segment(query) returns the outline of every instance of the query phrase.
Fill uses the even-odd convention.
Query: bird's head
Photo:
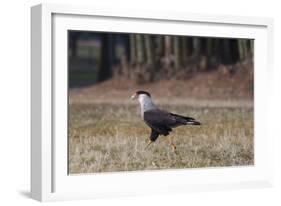
[[[138,91],[134,93],[131,97],[131,99],[138,99],[139,100],[145,98],[151,98],[151,96],[149,92],[143,91]]]
[[[144,112],[151,109],[155,109],[157,108],[154,104],[151,97],[150,93],[149,93],[145,91],[138,91],[134,93],[131,97],[133,99],[137,99],[140,104],[141,108],[141,112],[143,115],[143,111]]]

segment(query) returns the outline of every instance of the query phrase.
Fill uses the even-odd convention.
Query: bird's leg
[[[170,145],[175,153],[176,150],[176,146],[172,141],[171,135],[170,137],[169,135]]]
[[[171,143],[172,148],[175,153],[176,150],[176,145],[173,143]]]
[[[146,145],[145,149],[147,149],[152,142],[153,144],[153,141],[149,140],[148,144]]]

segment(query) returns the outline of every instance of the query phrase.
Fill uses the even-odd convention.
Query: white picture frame
[[[269,117],[268,110],[271,106],[269,88],[272,87],[271,82],[272,77],[273,25],[272,19],[266,18],[213,15],[143,11],[124,10],[111,8],[97,8],[50,4],[41,4],[31,8],[31,43],[32,55],[31,65],[32,93],[31,106],[32,111],[31,118],[31,197],[37,200],[43,201],[78,199],[127,195],[176,192],[205,191],[217,189],[230,189],[254,187],[268,187],[273,185],[273,135],[270,131],[270,126],[267,121]],[[250,38],[255,39],[255,55],[254,59],[255,67],[255,113],[254,117],[255,127],[255,165],[247,167],[235,167],[213,168],[169,170],[162,171],[130,172],[84,175],[68,175],[67,170],[67,81],[66,74],[67,70],[66,33],[68,29],[103,31],[132,32],[139,33],[174,34],[198,36],[206,36],[244,38]]]

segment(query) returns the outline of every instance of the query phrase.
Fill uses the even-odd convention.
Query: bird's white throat
[[[138,100],[140,104],[141,110],[141,114],[143,118],[143,113],[148,110],[155,109],[157,108],[150,97],[145,94],[142,94],[138,96]]]

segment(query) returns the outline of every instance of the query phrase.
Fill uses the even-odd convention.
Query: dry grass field
[[[187,168],[248,165],[254,165],[254,159],[253,110],[252,101],[235,102],[210,100],[211,101],[189,101],[185,98],[176,98],[175,100],[159,98],[156,102],[161,108],[177,113],[193,117],[202,122],[202,126],[184,126],[175,128],[171,134],[173,141],[178,146],[175,153],[169,145],[169,141],[167,137],[161,136],[149,148],[144,149],[150,134],[150,130],[141,119],[138,103],[128,99],[131,93],[127,93],[127,99],[122,100],[122,98],[117,99],[109,96],[96,98],[92,93],[90,96],[75,91],[70,93],[69,118],[69,174],[124,171]]]

